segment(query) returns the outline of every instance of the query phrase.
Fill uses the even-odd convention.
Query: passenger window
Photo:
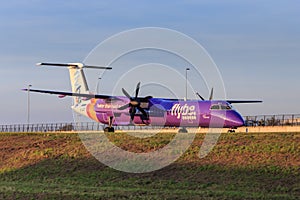
[[[229,105],[212,105],[210,109],[213,110],[230,110],[233,108]]]

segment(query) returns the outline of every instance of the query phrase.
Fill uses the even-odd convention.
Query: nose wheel
[[[113,117],[112,116],[108,118],[108,124],[109,126],[105,128],[104,127],[104,132],[114,132],[114,127],[112,127]]]
[[[235,129],[237,128],[232,128],[227,131],[229,133],[235,133]]]

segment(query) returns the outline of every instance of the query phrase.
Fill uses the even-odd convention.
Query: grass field
[[[134,174],[117,171],[102,164],[92,157],[82,144],[77,134],[56,133],[34,134],[7,134],[0,134],[0,199],[111,199],[115,198],[122,199],[132,198],[137,199],[277,199],[300,199],[300,133],[236,134],[222,134],[216,146],[208,156],[202,159],[198,158],[197,154],[204,138],[204,134],[197,134],[193,144],[179,160],[169,166],[157,171],[141,174]],[[111,141],[123,149],[135,152],[142,152],[153,151],[166,145],[175,133],[165,133],[156,135],[152,138],[137,139],[124,133],[108,134]]]

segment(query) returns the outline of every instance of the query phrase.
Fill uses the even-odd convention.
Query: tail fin
[[[85,94],[89,94],[89,90],[84,72],[82,68],[83,67],[71,67],[71,66],[67,68],[69,68],[69,72],[71,84],[72,92],[75,93]],[[77,105],[81,103],[81,97],[74,96],[73,98],[74,102],[73,100],[74,105]]]
[[[36,64],[41,66],[44,65],[51,66],[64,67],[68,67],[70,76],[71,85],[72,89],[72,93],[89,94],[89,90],[85,75],[83,69],[83,68],[102,69],[113,69],[110,67],[94,66],[86,65],[82,64],[84,63],[68,63],[64,64],[60,63],[38,63]],[[80,105],[81,103],[82,97],[74,96],[73,98],[74,102],[73,103],[75,107]]]

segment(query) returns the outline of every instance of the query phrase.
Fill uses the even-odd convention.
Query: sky
[[[243,115],[284,114],[300,114],[299,98],[300,70],[300,2],[291,0],[250,0],[241,1],[235,0],[219,1],[215,0],[165,1],[125,1],[52,1],[34,0],[22,1],[12,0],[1,3],[0,12],[0,58],[1,62],[0,71],[1,108],[0,124],[14,124],[27,122],[27,93],[20,90],[31,84],[35,88],[67,91],[71,89],[67,70],[54,68],[39,68],[34,65],[39,62],[82,62],[93,48],[106,39],[120,32],[135,28],[150,27],[158,27],[172,29],[183,33],[192,38],[203,46],[215,62],[223,79],[228,99],[260,99],[265,101],[261,104],[245,105],[235,105],[236,109]],[[30,94],[30,122],[34,123],[55,122],[68,122],[73,121],[70,98],[60,99],[53,95]],[[119,65],[137,63],[141,64],[156,61],[157,51],[142,55],[129,57],[120,61]],[[104,89],[112,84],[109,80],[117,80],[120,73],[106,73],[100,83],[100,92],[109,92]],[[202,81],[190,73],[189,77],[197,90],[206,98],[209,94],[209,89],[202,85]],[[95,89],[97,82],[97,72],[87,72],[90,88]],[[135,86],[130,84],[123,86],[129,91],[133,91]],[[160,60],[172,60],[172,56],[160,56]],[[147,92],[151,92],[151,88],[147,87]],[[140,81],[138,76],[136,82]],[[217,97],[218,91],[215,91]]]

